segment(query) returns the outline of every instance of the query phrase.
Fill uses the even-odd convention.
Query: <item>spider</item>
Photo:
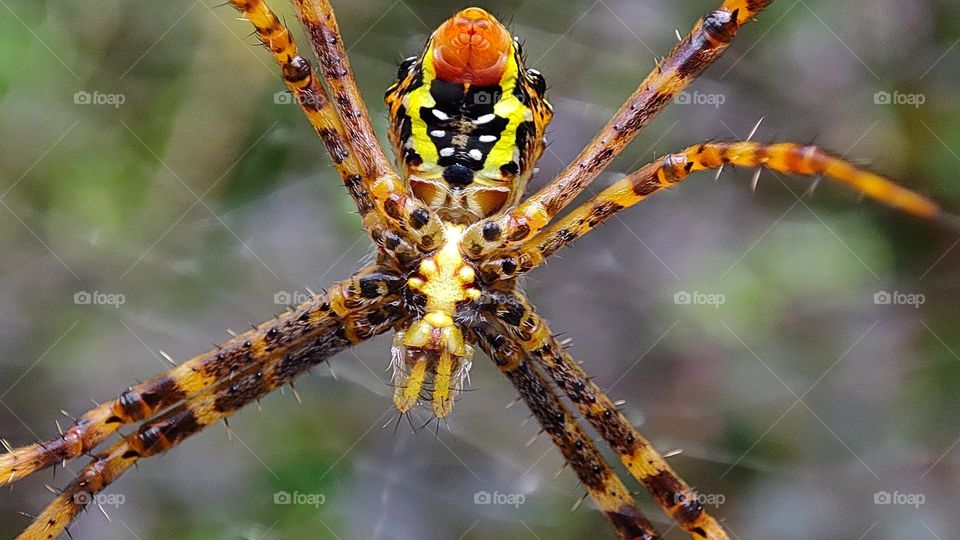
[[[544,134],[552,115],[543,75],[525,65],[520,44],[496,18],[480,8],[462,9],[437,29],[419,55],[405,60],[386,96],[395,164],[378,143],[352,73],[330,4],[324,0],[295,0],[297,13],[320,63],[317,70],[302,56],[287,29],[261,0],[230,0],[249,21],[280,68],[285,83],[320,138],[355,203],[365,228],[377,248],[376,261],[301,305],[155,377],[126,390],[115,399],[90,410],[54,438],[0,455],[0,482],[11,483],[47,467],[95,451],[119,428],[140,423],[137,430],[104,448],[25,530],[21,538],[52,538],[61,534],[91,499],[141,459],[160,454],[353,345],[392,330],[393,403],[401,416],[426,403],[438,421],[447,418],[467,382],[476,346],[489,356],[520,395],[620,538],[659,538],[582,424],[591,426],[663,511],[694,538],[728,538],[723,526],[703,508],[694,492],[580,367],[525,297],[517,281],[559,250],[622,210],[682,181],[693,172],[733,165],[804,175],[826,175],[881,203],[924,219],[948,219],[933,201],[811,145],[746,141],[701,143],[663,157],[623,177],[579,207],[561,215],[657,113],[729,47],[738,30],[769,4],[769,0],[724,0],[719,8],[704,16],[645,80],[602,130],[567,167],[535,194],[522,197],[544,148]]]

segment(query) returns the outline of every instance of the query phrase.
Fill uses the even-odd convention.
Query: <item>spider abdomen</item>
[[[390,108],[391,126],[390,134],[401,170],[408,180],[415,195],[451,221],[469,223],[493,214],[518,201],[543,149],[543,133],[553,111],[542,95],[546,89],[538,72],[525,69],[519,46],[499,22],[483,10],[471,8],[456,15],[434,33],[420,56],[409,59],[401,66],[398,83],[388,90],[386,100]]]

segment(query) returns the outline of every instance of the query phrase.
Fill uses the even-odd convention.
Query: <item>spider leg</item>
[[[553,388],[533,364],[528,361],[520,344],[501,334],[491,323],[483,322],[474,328],[479,344],[513,385],[585,487],[597,506],[615,529],[620,538],[631,539],[655,539],[660,537],[653,527],[637,508],[631,495],[575,418],[561,401]]]
[[[769,4],[771,0],[724,0],[719,9],[703,17],[692,30],[645,79],[613,117],[571,163],[543,188],[509,211],[479,222],[468,229],[464,237],[465,255],[474,260],[489,256],[492,252],[514,249],[541,229],[589,185],[656,114],[670,103],[673,97],[681,91],[725,51],[741,26]]]
[[[0,485],[10,483],[57,463],[90,452],[119,428],[151,417],[165,409],[243,371],[256,368],[306,347],[314,347],[314,353],[324,357],[336,351],[341,336],[350,345],[366,340],[365,327],[371,325],[363,316],[373,319],[376,308],[397,291],[400,285],[400,278],[372,266],[362,270],[349,279],[335,284],[324,293],[273,320],[261,324],[213,349],[129,389],[116,398],[87,412],[55,438],[16,449],[0,456]],[[316,350],[315,344],[322,344],[327,350]]]
[[[537,266],[556,251],[588,232],[617,212],[683,180],[692,172],[719,168],[726,164],[754,168],[766,168],[786,174],[823,175],[847,186],[884,205],[924,219],[950,219],[935,202],[882,176],[859,167],[815,146],[789,143],[735,142],[717,142],[694,145],[676,154],[668,154],[621,179],[557,221],[526,243],[515,253],[481,264],[481,275],[497,279],[512,278]]]
[[[695,493],[671,468],[656,450],[632,425],[597,384],[587,376],[578,362],[570,356],[553,335],[547,323],[537,315],[527,300],[520,292],[498,293],[493,311],[503,329],[520,344],[530,359],[545,370],[559,386],[583,416],[614,451],[633,477],[645,487],[658,505],[694,538],[727,539],[727,534],[716,520],[706,512]]]
[[[341,102],[346,94],[337,91],[337,101],[332,100],[308,61],[301,55],[288,30],[262,0],[230,0],[231,4],[253,24],[260,39],[281,69],[285,85],[294,97],[321,140],[357,207],[365,227],[377,245],[400,260],[411,260],[435,247],[433,243],[439,241],[441,227],[438,220],[429,210],[414,203],[400,182],[390,182],[396,175],[371,164],[370,153],[382,152],[376,140],[357,134],[374,132],[363,131],[364,119],[369,129],[369,122],[364,113],[359,115],[352,108],[350,118],[344,119]],[[360,101],[356,106],[365,111]]]
[[[116,442],[97,455],[79,474],[37,517],[18,538],[25,539],[52,538],[58,536],[94,497],[141,459],[160,454],[176,446],[188,437],[229,416],[247,404],[284,385],[292,382],[294,378],[359,340],[369,338],[388,329],[403,316],[395,310],[387,309],[376,318],[376,323],[368,321],[370,310],[348,313],[344,332],[328,332],[323,336],[301,344],[298,348],[285,354],[273,354],[264,365],[248,368],[242,373],[207,389],[161,415],[142,424],[136,432]]]
[[[378,142],[362,97],[360,93],[344,47],[342,39],[332,6],[327,0],[293,0],[299,18],[315,53],[320,62],[320,72],[330,89],[335,99],[333,105],[346,128],[351,146],[355,147],[365,174],[377,177],[393,174],[392,165]]]
[[[378,141],[349,61],[332,7],[328,0],[294,0],[297,13],[320,64],[320,72],[334,97],[333,104],[342,122],[346,126],[348,139],[360,162],[367,188],[375,204],[382,208],[391,224],[412,237],[423,251],[431,251],[441,244],[443,227],[438,215],[414,198],[407,185],[399,178]]]

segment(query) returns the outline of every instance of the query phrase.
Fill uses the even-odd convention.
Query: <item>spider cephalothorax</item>
[[[52,538],[60,534],[95,495],[144,458],[158,454],[279,387],[345,348],[394,329],[395,406],[404,414],[424,399],[438,418],[447,416],[468,372],[474,344],[488,354],[534,415],[620,538],[659,538],[583,426],[588,423],[659,506],[694,538],[726,539],[726,530],[701,506],[696,495],[569,353],[518,287],[516,279],[618,212],[684,180],[691,173],[730,164],[802,175],[825,175],[893,208],[930,220],[946,217],[933,201],[811,145],[744,141],[699,143],[629,173],[560,218],[561,214],[672,98],[726,50],[740,28],[771,2],[767,0],[724,0],[719,8],[703,17],[650,74],[601,131],[564,170],[528,198],[521,197],[544,146],[543,135],[552,113],[539,72],[525,68],[519,44],[496,19],[480,8],[467,8],[439,26],[420,55],[402,63],[397,82],[387,93],[393,143],[399,167],[395,169],[377,141],[346,56],[333,11],[327,0],[294,0],[297,12],[321,65],[317,72],[299,51],[286,28],[262,0],[230,0],[250,22],[280,68],[286,84],[320,138],[359,211],[364,228],[378,249],[377,261],[302,304],[91,409],[54,438],[0,455],[0,483],[10,483],[59,462],[95,452],[122,426],[140,423],[139,429],[105,447],[28,527],[21,538]],[[576,408],[579,418],[566,407],[561,394]]]

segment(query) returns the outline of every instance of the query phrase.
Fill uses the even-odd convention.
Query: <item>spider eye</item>
[[[401,80],[405,78],[418,58],[415,56],[411,56],[402,61],[398,69],[397,78]]]
[[[527,70],[527,75],[533,88],[537,94],[542,96],[546,90],[546,84],[545,80],[542,75],[538,70],[532,68]]]

